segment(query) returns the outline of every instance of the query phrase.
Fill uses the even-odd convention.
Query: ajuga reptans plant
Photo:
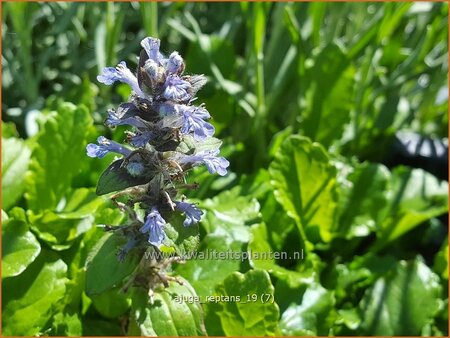
[[[118,259],[123,262],[128,255],[141,255],[142,259],[140,268],[149,277],[136,276],[132,281],[146,284],[153,283],[151,269],[160,271],[162,266],[167,265],[167,258],[145,259],[144,254],[148,252],[171,252],[170,247],[174,242],[171,238],[179,236],[173,224],[180,221],[181,227],[194,227],[201,219],[203,213],[194,203],[189,203],[181,191],[198,188],[198,183],[187,184],[186,173],[193,167],[205,164],[210,174],[226,175],[229,163],[224,157],[218,157],[221,142],[213,137],[214,127],[208,121],[210,115],[203,104],[194,106],[197,91],[207,82],[203,75],[184,75],[185,65],[181,56],[175,51],[166,58],[160,51],[160,39],[148,37],[141,41],[142,50],[140,54],[136,75],[129,69],[123,60],[115,67],[106,67],[97,78],[100,83],[110,85],[118,81],[128,84],[133,89],[128,101],[119,105],[117,109],[109,110],[105,125],[112,128],[122,124],[131,126],[124,136],[124,145],[100,136],[97,140],[97,144],[87,144],[87,156],[100,158],[111,152],[119,155],[100,177],[97,186],[97,194],[114,193],[111,197],[118,208],[127,214],[127,222],[121,226],[105,225],[105,229],[126,238],[125,245],[118,249]],[[157,277],[165,284],[168,277],[157,272]]]

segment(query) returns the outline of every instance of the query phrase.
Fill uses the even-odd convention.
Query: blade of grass
[[[122,33],[123,22],[126,11],[122,8],[126,4],[120,3],[121,4],[116,4],[112,2],[107,2],[106,23],[106,60],[107,64],[111,65],[115,64],[117,60],[116,55],[116,46],[118,45],[121,33]],[[116,12],[116,6],[119,6],[119,10]]]
[[[324,18],[326,10],[327,4],[326,2],[318,2],[314,3],[311,3],[309,8],[309,12],[312,17],[312,25],[313,27],[312,32],[312,36],[314,44],[314,46],[319,46],[320,42],[320,33]]]
[[[101,73],[101,71],[106,65],[106,55],[105,51],[106,39],[106,27],[105,22],[100,22],[96,28],[95,31],[95,52],[98,69],[98,73]]]
[[[253,20],[254,21],[253,26],[254,27],[253,34],[253,53],[256,59],[256,67],[255,71],[256,75],[255,91],[257,99],[257,104],[256,115],[254,123],[254,134],[256,138],[256,142],[257,150],[254,164],[259,166],[261,162],[267,157],[266,150],[267,143],[266,136],[266,128],[267,124],[266,113],[265,92],[264,73],[264,44],[266,28],[266,12],[264,7],[265,3],[254,3]]]
[[[158,2],[140,2],[140,8],[142,19],[145,31],[147,36],[158,37]]]

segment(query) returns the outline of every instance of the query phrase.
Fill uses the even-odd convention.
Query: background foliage
[[[397,130],[407,130],[438,138],[448,137],[448,5],[444,3],[5,3],[2,13],[2,293],[3,335],[196,335],[448,335],[448,255],[447,222],[448,184],[425,171],[404,166],[389,168],[380,163],[391,152],[390,141]],[[121,280],[132,272],[133,259],[121,265],[115,261],[115,245],[96,224],[120,224],[123,216],[106,199],[95,196],[96,180],[112,159],[92,160],[85,156],[85,145],[101,134],[120,140],[123,130],[108,131],[101,125],[107,109],[126,99],[130,92],[126,86],[101,87],[94,78],[103,67],[124,60],[134,66],[140,40],[148,35],[161,38],[163,51],[178,50],[185,58],[188,72],[208,75],[209,82],[199,97],[211,113],[219,137],[224,140],[223,153],[232,162],[228,177],[209,177],[204,170],[196,170],[188,180],[202,183],[193,196],[207,212],[201,223],[200,250],[277,251],[295,252],[304,249],[304,260],[234,260],[210,261],[192,260],[174,267],[174,274],[184,277],[185,286],[173,285],[156,295],[156,305],[149,305],[139,290],[121,293]],[[178,304],[169,295],[238,296],[269,294],[275,302]]]

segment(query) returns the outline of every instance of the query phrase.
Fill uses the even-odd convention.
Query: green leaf
[[[5,139],[2,138],[2,208],[8,210],[22,195],[25,190],[26,185],[23,178],[28,168],[31,154],[31,151],[24,141],[15,138]]]
[[[82,327],[81,318],[82,314],[79,312],[81,307],[82,297],[84,289],[85,279],[85,271],[82,269],[75,270],[73,267],[73,263],[68,258],[67,251],[60,256],[70,265],[67,274],[70,279],[66,284],[65,296],[60,301],[53,309],[54,315],[51,322],[51,328],[45,332],[51,336],[60,336],[62,335],[67,336],[82,335]],[[80,245],[73,249],[73,251],[78,251],[82,246]]]
[[[214,323],[217,317],[226,336],[273,336],[280,335],[278,324],[279,314],[279,310],[278,306],[274,301],[274,290],[267,272],[260,270],[251,270],[244,274],[236,272],[228,277],[216,288],[216,292],[214,296],[221,296],[222,301],[215,303],[207,303],[208,307],[213,306],[214,312],[208,311],[208,315],[213,318],[206,317],[205,323],[209,333],[209,323]]]
[[[360,318],[357,310],[353,308],[351,309],[342,309],[337,311],[339,316],[339,317],[338,321],[342,322],[345,326],[352,330],[354,330],[358,328],[361,322],[361,318]]]
[[[381,43],[385,39],[389,38],[391,35],[400,24],[402,19],[403,19],[405,14],[413,4],[411,3],[405,3],[401,4],[388,4],[391,5],[396,5],[396,7],[392,6],[392,11],[388,11],[389,7],[386,6],[385,13],[378,32],[377,37],[377,43]]]
[[[282,144],[286,139],[287,138],[293,134],[292,126],[289,126],[284,129],[280,131],[273,135],[271,142],[269,146],[269,155],[272,159],[273,158],[279,150]]]
[[[81,217],[77,215],[61,213],[55,213],[51,211],[45,211],[36,215],[30,210],[28,214],[31,227],[40,239],[51,245],[52,249],[59,251],[69,248],[73,241],[82,234],[89,230],[93,226],[94,218],[92,215]]]
[[[99,294],[105,291],[121,284],[123,280],[133,272],[138,264],[140,258],[135,255],[129,254],[123,262],[119,262],[117,256],[118,250],[126,244],[126,240],[122,237],[118,235],[105,234],[97,244],[92,251],[92,252],[86,263],[86,293],[89,295]]]
[[[197,295],[192,287],[187,281],[183,280],[183,286],[175,282],[170,282],[168,288],[161,288],[155,291],[153,295],[153,301],[149,303],[149,295],[142,289],[138,289],[133,297],[133,302],[131,311],[133,324],[137,332],[132,335],[155,336],[201,336],[206,335],[204,324],[202,308]]]
[[[79,314],[74,312],[72,313],[60,313],[55,314],[52,321],[52,335],[59,336],[82,336],[82,325]]]
[[[309,89],[306,94],[307,104],[307,114],[301,126],[304,134],[313,140],[321,143],[327,148],[333,140],[340,139],[344,130],[344,126],[350,119],[350,113],[354,103],[353,93],[355,69],[350,66],[350,60],[339,45],[332,43],[326,45],[315,58],[313,67],[308,70],[306,75],[309,85]]]
[[[291,217],[296,221],[301,233],[306,232],[308,238],[314,242],[319,240],[318,235],[324,241],[329,242],[336,224],[337,215],[336,210],[338,198],[336,187],[336,168],[332,166],[324,149],[318,143],[312,143],[309,139],[298,136],[291,136],[284,141],[278,153],[269,168],[276,199]]]
[[[131,305],[131,299],[126,295],[118,288],[114,288],[97,295],[93,295],[90,297],[93,301],[92,303],[95,308],[103,317],[113,319],[118,317],[122,315],[127,311],[128,311]]]
[[[2,282],[2,304],[3,308],[2,319],[2,334],[6,336],[34,336],[40,334],[48,321],[54,314],[52,311],[53,306],[64,296],[65,290],[67,265],[60,259],[55,259],[51,256],[44,253],[19,276],[7,278]]]
[[[302,284],[311,279],[312,275],[312,271],[301,271],[293,270],[299,265],[302,269],[304,254],[299,247],[295,253],[289,253],[286,259],[281,260],[284,261],[294,261],[295,263],[291,269],[279,265],[274,256],[269,255],[278,252],[281,256],[282,252],[273,248],[270,242],[267,226],[264,222],[259,224],[256,224],[251,227],[251,239],[248,246],[250,259],[250,264],[253,268],[265,270],[276,277],[285,281],[290,287],[294,288],[298,287]]]
[[[440,307],[441,287],[439,283],[439,278],[419,259],[410,262],[400,261],[393,272],[379,278],[371,288],[367,290],[360,304],[360,309],[363,320],[360,328],[363,335],[394,336],[408,335],[413,336],[420,335],[423,327],[430,322]]]
[[[238,239],[233,238],[231,233],[224,231],[217,231],[206,236],[199,247],[199,252],[195,253],[192,259],[187,260],[184,264],[177,265],[175,269],[178,274],[188,279],[196,290],[199,296],[204,297],[210,295],[213,291],[215,286],[224,280],[231,273],[239,270],[241,260],[225,259],[221,259],[213,260],[213,258],[206,259],[208,252],[214,252],[221,253],[226,251],[241,252],[243,243]]]
[[[53,249],[58,251],[67,249],[72,245],[74,240],[84,233],[91,229],[94,224],[96,211],[100,207],[105,203],[105,200],[98,198],[92,189],[81,188],[74,191],[70,196],[66,204],[60,212],[55,212],[47,210],[35,214],[30,209],[28,212],[28,218],[33,231],[37,234],[39,238],[47,242]]]
[[[51,112],[46,115],[46,119],[37,138],[29,173],[25,179],[27,187],[26,197],[28,201],[28,205],[31,210],[38,211],[46,209],[55,209],[60,201],[70,189],[73,177],[80,172],[80,164],[85,157],[86,138],[92,125],[92,119],[86,108],[82,107],[78,107],[70,103],[60,103],[56,112]]]
[[[353,297],[361,290],[373,285],[377,279],[385,275],[391,271],[396,267],[398,260],[392,255],[376,255],[370,252],[362,256],[355,256],[350,264],[337,264],[335,268],[337,273],[335,292],[337,299],[340,300],[348,296]]]
[[[82,322],[83,326],[83,336],[119,336],[123,335],[123,330],[121,326],[119,321],[115,321],[107,320],[95,319],[87,318]]]
[[[12,122],[6,122],[2,121],[1,125],[2,131],[2,137],[7,138],[5,139],[17,137],[18,135],[17,129],[15,124]]]
[[[229,229],[234,228],[237,232],[238,228],[247,234],[242,233],[242,239],[247,238],[248,242],[248,229],[243,225],[250,225],[254,223],[256,219],[260,216],[259,213],[260,206],[257,199],[251,196],[241,196],[240,187],[236,187],[230,190],[225,191],[211,199],[201,202],[200,207],[207,210],[205,221],[201,223],[207,232],[212,232],[219,227],[223,227]]]
[[[1,210],[1,221],[2,223],[7,221],[9,218],[7,213],[2,209]]]
[[[375,230],[376,225],[380,223],[386,216],[390,193],[390,182],[391,176],[389,171],[386,167],[382,165],[366,163],[358,164],[354,167],[340,163],[341,188],[341,195],[339,208],[341,213],[339,221],[339,235],[346,238],[363,237]]]
[[[41,248],[39,243],[33,234],[30,232],[26,223],[19,220],[10,219],[3,223],[2,230],[2,278],[14,276],[21,274],[35,259],[39,255]]]
[[[228,39],[215,35],[201,35],[202,42],[196,41],[189,45],[189,49],[186,54],[186,62],[189,66],[189,70],[193,73],[204,74],[209,76],[214,74],[210,69],[215,67],[214,62],[225,77],[231,76],[232,74],[234,64],[233,59],[235,56],[233,45]],[[204,61],[206,56],[213,61],[207,68]]]
[[[73,193],[69,196],[67,201],[61,212],[68,213],[82,217],[94,214],[96,214],[97,209],[105,203],[105,199],[97,197],[92,188],[80,188],[73,191]]]
[[[86,269],[85,267],[88,256],[92,254],[93,250],[97,244],[102,239],[106,232],[100,227],[93,227],[78,240],[67,250],[59,252],[59,253],[69,265],[69,272],[71,276],[71,285],[73,288],[73,298],[78,298],[77,293],[81,293],[85,291],[85,279]],[[96,224],[119,224],[119,220],[124,216],[119,209],[104,208],[96,212]]]
[[[270,178],[269,174],[266,170],[263,177],[262,175],[263,182],[258,182],[258,190],[250,193],[254,196],[258,196],[258,200],[261,201],[261,217],[267,231],[267,235],[265,237],[271,247],[276,251],[299,251],[304,248],[304,244],[299,237],[299,233],[294,219],[288,216],[286,212],[276,199],[270,183]]]
[[[147,183],[151,180],[147,177],[135,177],[129,174],[127,170],[121,166],[123,162],[123,158],[115,161],[103,172],[98,181],[96,191],[97,195],[102,195],[121,190],[131,187]]]
[[[286,336],[322,336],[329,335],[332,322],[328,318],[334,309],[334,305],[335,301],[333,292],[326,289],[316,282],[312,282],[304,292],[300,304],[295,303],[296,299],[291,294],[291,304],[282,314],[280,321],[280,326],[282,334]]]
[[[395,209],[399,208],[404,209],[412,209],[422,211],[434,207],[441,209],[447,205],[448,197],[448,183],[438,179],[433,175],[421,169],[412,169],[408,167],[399,166],[392,172],[393,180],[393,189],[395,194],[392,199],[393,203],[391,209]]]
[[[87,329],[82,321],[85,317],[86,311],[91,305],[93,301],[85,295],[86,275],[85,262],[89,254],[95,245],[104,236],[104,230],[96,227],[84,234],[81,240],[77,241],[69,249],[59,253],[68,265],[68,273],[70,280],[66,285],[66,290],[64,298],[60,303],[60,307],[54,308],[57,313],[52,322],[51,331],[47,332],[48,335],[67,336],[80,336],[86,333]],[[95,308],[103,315],[116,311],[116,307],[105,309],[102,307]],[[101,216],[105,220],[113,218]],[[118,305],[115,301],[110,304]],[[103,209],[106,211],[112,209]],[[100,312],[103,310],[107,312]]]
[[[440,181],[433,175],[421,169],[413,169],[405,167],[398,167],[392,173],[392,178],[391,187],[392,191],[389,209],[389,215],[382,223],[379,230],[379,239],[375,245],[375,249],[378,250],[389,242],[393,241],[427,220],[441,215],[448,211],[448,183],[444,181]]]

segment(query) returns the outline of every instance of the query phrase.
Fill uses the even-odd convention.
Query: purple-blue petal
[[[213,125],[204,120],[210,118],[210,115],[206,109],[190,106],[178,105],[177,109],[182,115],[184,120],[182,129],[182,133],[187,134],[193,131],[194,138],[201,141],[208,137],[212,136],[214,134],[215,130]]]
[[[101,74],[96,77],[98,81],[107,85],[110,85],[117,81],[129,84],[134,92],[139,96],[144,98],[145,95],[140,88],[136,77],[127,67],[125,62],[121,61],[115,68],[111,67],[106,67],[103,69]]]
[[[191,87],[190,83],[181,79],[175,75],[169,75],[166,80],[164,86],[165,88],[163,94],[164,98],[168,100],[179,102],[189,101],[192,98],[188,91]]]
[[[198,223],[201,219],[202,214],[203,216],[203,212],[194,205],[186,202],[176,202],[176,208],[185,214],[186,217],[184,222],[183,223],[184,226],[189,226]]]
[[[112,67],[105,67],[100,75],[97,76],[97,80],[101,83],[108,85],[112,85],[115,82],[119,80],[119,77],[116,68]]]
[[[169,57],[168,61],[167,62],[167,69],[170,74],[179,73],[183,72],[184,67],[184,63],[182,57],[177,53],[179,52],[174,51]]]
[[[131,154],[131,150],[122,146],[122,145],[114,141],[108,139],[102,136],[97,138],[98,145],[92,143],[87,145],[86,148],[87,155],[90,157],[96,157],[101,158],[105,156],[109,152],[113,152],[118,153],[124,156],[127,156]]]
[[[222,157],[205,157],[203,162],[204,162],[207,167],[209,172],[213,175],[216,171],[220,176],[224,176],[228,173],[226,169],[229,165],[229,161]]]
[[[139,118],[135,117],[130,117],[122,118],[114,111],[112,110],[108,112],[108,117],[105,122],[108,126],[129,125],[133,126],[137,128],[146,128],[146,124]]]
[[[190,164],[193,166],[198,165],[202,163],[206,165],[208,170],[212,174],[217,173],[222,176],[227,175],[227,170],[226,170],[229,165],[229,161],[222,157],[217,157],[220,150],[216,149],[214,150],[204,151],[193,155],[189,155],[185,156],[181,155],[178,159],[178,162],[182,165],[186,164]]]
[[[88,156],[92,158],[96,158],[95,157],[99,158],[103,158],[109,151],[95,144],[94,144],[91,143],[86,146],[86,151]]]
[[[155,38],[150,37],[146,37],[141,41],[141,45],[144,49],[149,57],[151,59],[159,63],[160,61],[163,57],[159,50],[160,46],[160,40]]]
[[[139,230],[142,233],[148,233],[148,242],[153,245],[157,246],[161,245],[165,237],[165,232],[164,234],[163,228],[166,223],[158,211],[154,206],[148,215],[144,224]]]

